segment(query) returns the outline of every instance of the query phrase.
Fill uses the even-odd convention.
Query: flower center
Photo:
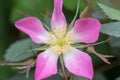
[[[68,35],[65,36],[66,30],[65,26],[64,28],[58,28],[52,31],[54,32],[50,33],[50,39],[49,43],[50,47],[54,49],[56,52],[57,53],[60,55],[60,54],[64,53],[68,50],[70,49],[72,42],[73,44],[72,36]]]
[[[66,40],[62,37],[58,38],[57,37],[56,44],[57,46],[62,47],[67,43]]]

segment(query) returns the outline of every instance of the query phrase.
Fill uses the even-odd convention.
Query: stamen
[[[53,32],[49,32],[50,36],[50,40],[48,42],[51,48],[55,50],[57,54],[58,53],[60,56],[63,52],[64,53],[68,50],[69,50],[71,46],[73,43],[73,39],[71,35],[68,35],[64,36],[66,32],[66,27],[61,27],[59,28],[55,28],[54,27]]]

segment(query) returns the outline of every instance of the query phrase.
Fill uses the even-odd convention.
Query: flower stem
[[[71,30],[76,19],[79,11],[80,4],[80,0],[77,0],[77,7],[75,15],[73,19],[67,29],[66,33]],[[65,35],[66,35],[66,34],[65,33]]]
[[[72,46],[79,49],[83,49],[84,48],[93,46],[105,43],[109,41],[115,37],[112,37],[108,39],[103,41],[91,44],[86,44],[88,45],[82,44],[73,44]]]
[[[36,51],[40,51],[45,50],[50,46],[47,45],[45,45],[39,48],[36,48],[25,51],[22,52],[17,54],[18,55],[13,56],[13,58],[15,58],[26,53]]]
[[[42,22],[45,28],[50,32],[51,30],[51,28],[46,24]]]
[[[102,44],[107,42],[114,38],[115,37],[112,37],[108,39],[97,43],[91,44],[89,45],[93,45],[91,46]]]
[[[65,80],[68,80],[65,72],[64,64],[63,59],[63,55],[60,56],[60,61],[62,68],[63,73],[65,78]]]

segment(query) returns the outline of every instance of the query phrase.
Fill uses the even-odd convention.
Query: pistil
[[[50,39],[49,43],[50,47],[54,49],[56,52],[57,53],[60,55],[63,53],[64,53],[68,50],[70,49],[71,45],[72,43],[73,45],[72,36],[69,35],[68,37],[68,35],[64,36],[66,32],[66,28],[64,27],[62,28],[58,28],[53,31],[53,33],[50,33]],[[56,38],[56,36],[57,36],[57,37]]]

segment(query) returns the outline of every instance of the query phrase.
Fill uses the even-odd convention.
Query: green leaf
[[[102,4],[98,2],[98,4],[102,9],[109,18],[116,20],[120,20],[120,10],[107,6]]]
[[[110,50],[112,55],[116,58],[120,59],[120,47],[112,47],[111,50]],[[118,44],[120,44],[119,42]]]
[[[24,40],[20,40],[16,42],[11,45],[10,46],[6,51],[6,54],[4,56],[5,60],[11,62],[16,62],[25,60],[35,55],[35,54],[31,52],[27,53],[25,53],[21,55],[18,54],[22,54],[21,53],[22,52],[32,49],[30,47],[34,48],[39,46],[39,47],[41,46],[37,45],[34,43],[29,39],[22,39]],[[16,55],[19,55],[19,56],[15,57]]]
[[[118,9],[120,9],[120,5],[118,4],[120,4],[120,0],[99,0],[100,2],[111,7]]]
[[[120,22],[110,22],[112,23],[103,24],[101,28],[101,32],[110,36],[119,37],[120,37]]]
[[[116,80],[120,80],[120,76],[116,78]]]
[[[25,75],[26,74],[18,74],[11,78],[10,80],[30,80],[34,80],[34,71],[31,71],[29,75],[29,78],[27,79]],[[54,75],[48,78],[44,79],[45,80],[64,80],[64,79],[60,77],[60,76],[56,74],[57,75]]]
[[[110,41],[109,40],[110,47],[111,45],[111,50],[110,50],[112,55],[119,59],[120,57],[120,38],[115,38]]]
[[[77,77],[77,80],[89,80],[89,79],[82,77]]]
[[[100,20],[105,20],[107,17],[102,10],[94,10],[96,11],[92,12],[92,17],[96,18]]]
[[[55,75],[54,75],[44,80],[65,80],[57,74]]]
[[[120,47],[120,38],[113,38],[113,39],[109,41],[109,44],[113,47]]]
[[[34,80],[34,71],[31,71],[29,75],[29,78],[26,78],[25,74],[18,74],[13,77],[10,79],[8,80]]]
[[[99,72],[96,71],[94,75],[94,76],[93,80],[107,80],[107,79],[105,75],[103,73]]]

